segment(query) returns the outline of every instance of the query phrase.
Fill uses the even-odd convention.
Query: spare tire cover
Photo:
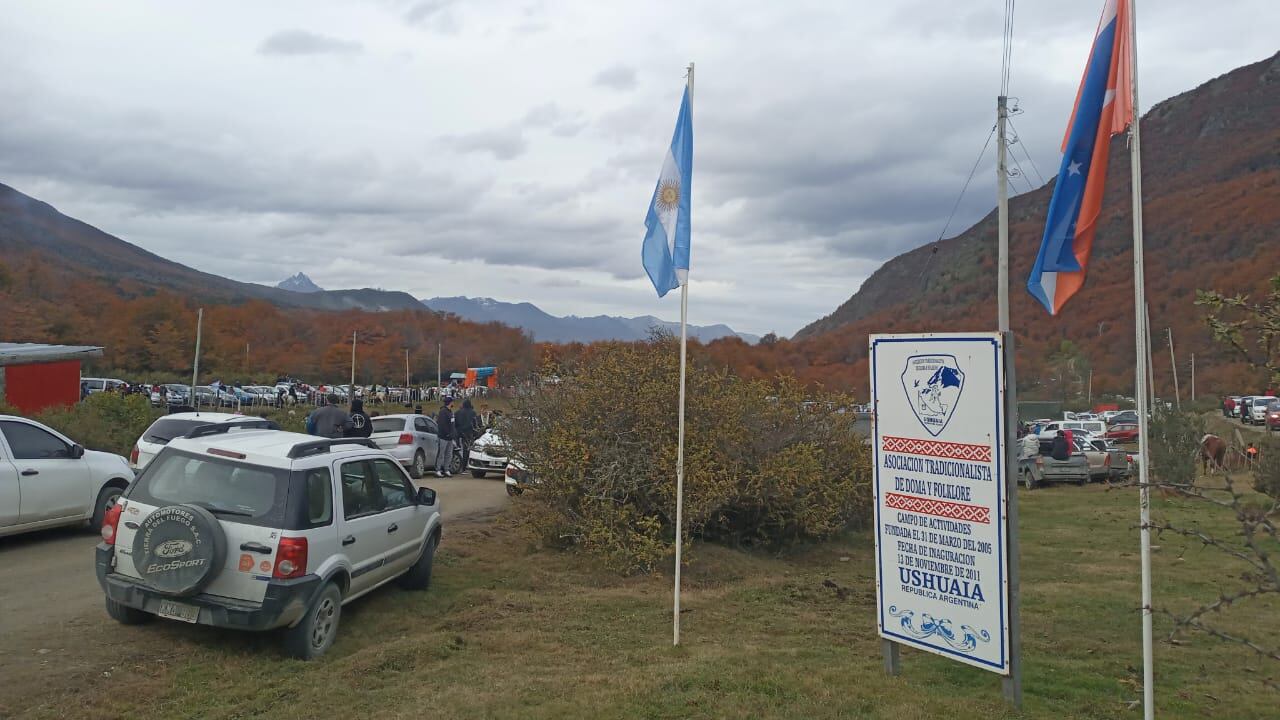
[[[157,509],[141,521],[133,542],[133,561],[136,569],[146,584],[159,593],[177,596],[196,594],[220,572],[225,559],[226,549],[225,537],[217,518],[206,509],[191,505],[171,505]]]

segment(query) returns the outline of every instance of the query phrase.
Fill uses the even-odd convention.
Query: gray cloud
[[[638,85],[637,74],[634,68],[623,65],[615,65],[599,72],[594,79],[594,84],[616,90],[627,91],[635,89]]]
[[[281,5],[225,0],[194,34],[184,13],[161,4],[137,21],[108,16],[89,30],[49,3],[18,3],[0,18],[0,86],[0,180],[166,258],[239,279],[271,283],[303,269],[325,287],[383,286],[424,296],[470,294],[533,302],[553,313],[674,316],[675,303],[657,300],[637,260],[645,210],[672,133],[685,59],[672,63],[672,48],[697,48],[699,82],[695,105],[693,323],[725,322],[743,331],[788,333],[839,305],[884,259],[937,238],[992,126],[999,68],[1000,17],[991,8],[916,0],[881,7],[801,0],[787,6],[756,0],[631,4],[527,0],[386,0],[370,4],[325,0],[309,2],[308,27],[261,39],[259,27],[294,28],[297,15]],[[1022,141],[1011,150],[1033,176],[1025,151],[1051,176],[1098,9],[1063,3],[1020,7],[1012,84],[1024,112],[1013,119]],[[1237,27],[1280,25],[1280,8],[1267,0],[1240,0],[1207,16],[1188,0],[1167,0],[1166,13],[1148,15],[1143,27],[1145,106],[1275,51],[1266,34],[1240,34]],[[958,234],[994,205],[993,147],[989,147],[947,233]],[[365,53],[361,62],[271,63],[228,48],[255,47],[266,54]],[[103,36],[139,49],[135,54],[103,53]],[[65,40],[54,45],[26,30],[35,26]]]
[[[348,41],[333,37],[301,30],[285,30],[273,34],[265,39],[258,48],[259,54],[289,56],[314,55],[343,55],[360,54],[365,50],[360,42]]]

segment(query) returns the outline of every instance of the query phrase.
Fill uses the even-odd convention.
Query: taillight
[[[116,538],[118,524],[124,506],[118,502],[105,513],[103,522],[101,528],[101,535],[105,544],[114,546]]]
[[[132,449],[129,458],[131,464],[135,466],[138,464],[140,453],[139,449],[136,444]]]
[[[514,478],[517,476],[517,472],[514,466],[508,465],[505,470],[505,476],[508,477]]]
[[[277,548],[276,560],[273,572],[273,578],[286,579],[300,577],[306,573],[308,554],[308,546],[306,537],[286,537],[281,539]]]
[[[398,440],[398,444],[403,445],[409,445],[413,444],[414,440],[414,435],[407,433],[403,433],[405,434],[401,434]]]

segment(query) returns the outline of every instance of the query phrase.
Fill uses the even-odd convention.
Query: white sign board
[[[1006,675],[1010,665],[1004,448],[1005,432],[1003,347],[998,333],[878,335],[870,336],[871,387],[874,416],[875,501],[878,624],[881,637]]]

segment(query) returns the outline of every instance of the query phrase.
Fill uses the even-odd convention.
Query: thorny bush
[[[649,572],[673,555],[675,531],[679,347],[669,335],[657,334],[645,343],[599,343],[567,367],[546,367],[560,382],[543,385],[518,399],[516,415],[503,430],[515,457],[538,481],[521,501],[527,522],[544,543],[577,547],[602,558],[611,568],[624,573]],[[853,428],[854,414],[841,412],[848,398],[807,396],[795,380],[747,381],[691,357],[687,383],[684,501],[685,537],[778,549],[800,541],[827,538],[869,517],[871,475],[868,448]]]

